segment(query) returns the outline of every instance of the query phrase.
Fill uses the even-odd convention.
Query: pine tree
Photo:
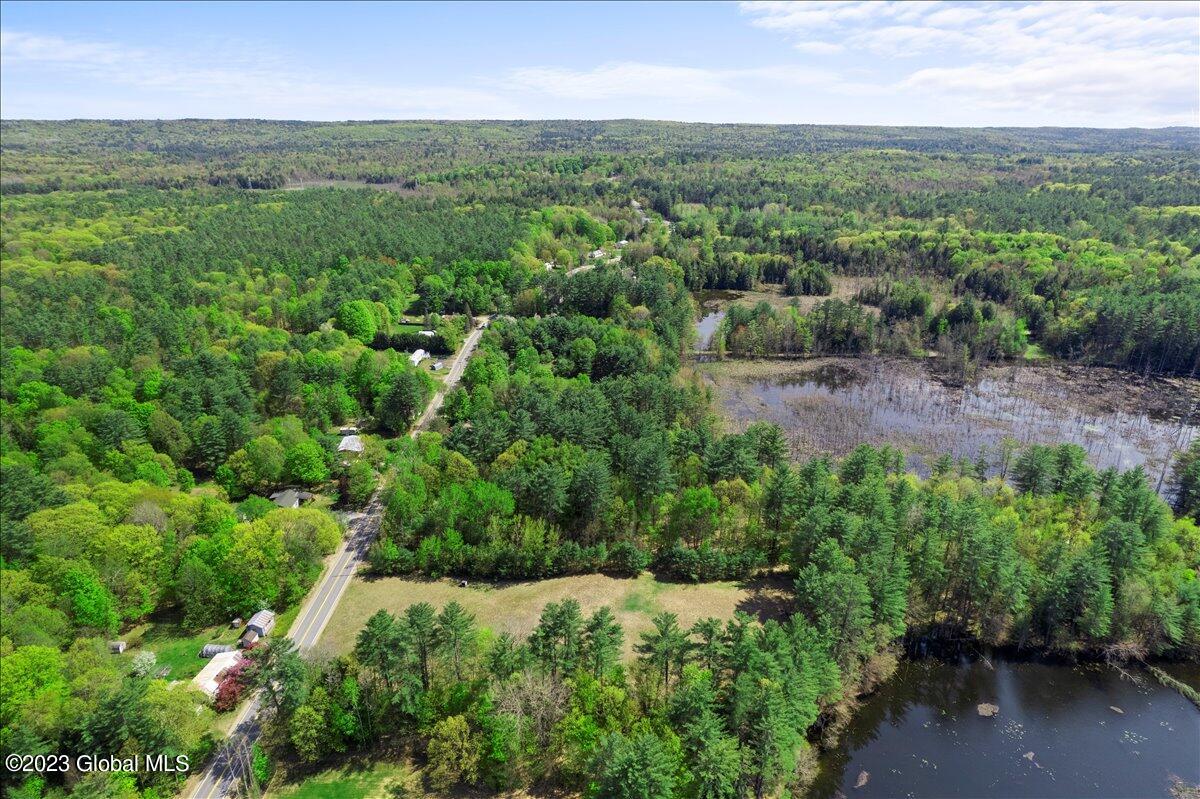
[[[645,661],[659,669],[662,675],[664,691],[668,691],[670,686],[670,677],[672,668],[681,669],[689,649],[687,636],[679,626],[677,614],[666,612],[655,615],[653,621],[654,627],[652,631],[642,633],[642,641],[635,648]]]
[[[450,601],[436,618],[434,633],[434,643],[437,649],[450,656],[456,680],[463,680],[462,669],[463,659],[471,654],[475,641],[475,617],[466,612],[460,604],[455,601]]]
[[[600,679],[612,669],[618,659],[623,641],[623,631],[608,607],[604,606],[595,611],[586,623],[584,645],[584,658],[593,677]]]
[[[404,616],[404,633],[414,652],[419,668],[422,690],[428,691],[431,683],[430,661],[434,646],[434,636],[436,617],[434,608],[428,603],[422,602],[407,607]]]

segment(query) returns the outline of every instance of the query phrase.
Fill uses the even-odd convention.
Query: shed
[[[205,644],[199,652],[199,658],[210,658],[216,655],[234,650],[233,646],[226,644]]]
[[[433,370],[438,370],[444,367],[444,362],[439,360],[432,365]]]
[[[436,336],[436,331],[432,330],[421,330],[417,333],[424,337],[432,338]]]
[[[123,641],[109,641],[108,645],[111,653],[118,654],[124,653],[127,647],[127,642]]]
[[[242,659],[242,654],[237,651],[217,653],[192,680],[192,684],[211,699],[215,697],[222,675]]]
[[[260,611],[254,614],[246,624],[246,630],[257,632],[259,636],[267,636],[271,635],[271,630],[275,630],[275,611]]]
[[[312,499],[313,493],[292,488],[288,488],[271,494],[270,498],[277,506],[285,508],[298,508],[302,502]]]
[[[359,435],[346,435],[341,440],[337,448],[337,452],[350,452],[361,453],[364,449],[364,443]]]
[[[418,349],[409,356],[410,363],[414,366],[418,366],[421,361],[431,356],[423,349]]]

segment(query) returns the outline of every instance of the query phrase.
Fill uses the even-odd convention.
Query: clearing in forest
[[[792,609],[788,581],[780,577],[767,577],[741,582],[721,582],[693,584],[658,581],[652,574],[644,573],[636,578],[617,578],[600,574],[575,575],[531,582],[475,583],[464,589],[453,579],[432,580],[415,577],[394,577],[357,580],[350,585],[316,648],[334,654],[349,651],[368,618],[380,608],[396,614],[415,603],[425,601],[439,609],[454,599],[475,616],[478,624],[498,634],[506,632],[523,639],[534,629],[545,605],[572,597],[580,603],[585,617],[604,604],[611,608],[625,631],[624,656],[630,659],[641,632],[651,629],[653,616],[664,611],[675,613],[685,629],[703,617],[729,618],[738,610],[762,618],[784,618]]]

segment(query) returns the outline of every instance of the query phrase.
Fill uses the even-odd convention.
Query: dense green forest
[[[858,689],[885,676],[904,635],[964,635],[985,643],[1116,659],[1200,656],[1200,443],[1179,458],[1164,501],[1142,471],[1094,470],[1074,445],[1028,447],[990,480],[974,464],[943,459],[927,480],[904,472],[901,452],[864,446],[845,459],[790,463],[783,430],[766,422],[726,433],[705,387],[680,370],[694,348],[695,290],[774,291],[782,301],[731,306],[713,345],[721,356],[932,353],[964,381],[985,361],[1050,357],[1194,379],[1200,369],[1200,180],[1192,131],[955,130],[586,123],[3,122],[0,396],[0,751],[26,753],[189,753],[199,762],[215,745],[210,709],[156,666],[149,642],[118,658],[108,640],[184,641],[262,608],[295,609],[344,535],[336,510],[360,508],[379,489],[386,509],[369,565],[376,574],[523,580],[598,571],[701,583],[770,573],[791,587],[795,600],[783,619],[709,619],[685,630],[667,613],[636,644],[637,660],[620,662],[624,634],[609,612],[585,617],[572,601],[547,606],[527,640],[484,631],[456,604],[375,615],[346,656],[307,662],[280,635],[229,679],[216,709],[225,712],[246,687],[265,686],[274,714],[254,768],[307,770],[349,752],[407,751],[423,762],[429,787],[556,788],[598,797],[766,797],[800,789],[812,772],[813,745],[842,722]],[[180,787],[172,775],[49,774],[3,785],[12,796],[165,796]],[[492,323],[429,432],[405,436],[444,374],[408,357],[417,347],[448,356],[484,313]],[[363,428],[367,447],[356,459],[336,451],[343,425]],[[267,497],[288,486],[318,495],[304,508],[277,508]]]

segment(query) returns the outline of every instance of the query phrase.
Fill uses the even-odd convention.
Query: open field
[[[664,611],[675,612],[685,628],[703,617],[731,618],[735,611],[776,618],[786,615],[790,607],[787,579],[781,578],[761,578],[743,583],[721,582],[696,585],[658,581],[648,572],[636,578],[623,579],[597,574],[581,575],[518,583],[478,583],[462,589],[453,579],[434,580],[394,577],[355,581],[348,589],[316,648],[334,654],[352,650],[356,636],[372,614],[381,608],[396,613],[417,602],[427,602],[438,608],[455,599],[476,617],[478,623],[498,633],[507,632],[519,637],[527,636],[536,625],[544,605],[571,597],[579,601],[586,616],[603,605],[611,607],[626,633],[625,658],[630,658],[640,633],[651,628],[653,615]]]

